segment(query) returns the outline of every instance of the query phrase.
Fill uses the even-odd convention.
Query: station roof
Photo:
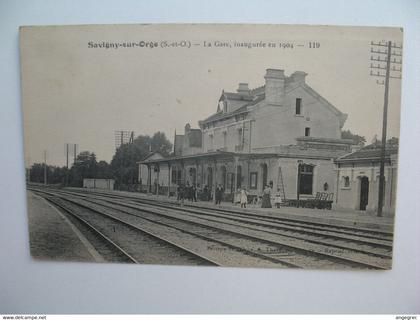
[[[232,160],[237,157],[241,160],[261,159],[268,158],[285,158],[308,159],[319,159],[330,160],[334,158],[334,155],[324,150],[303,149],[293,145],[294,148],[284,148],[278,152],[254,152],[250,153],[238,152],[230,152],[218,150],[210,152],[188,155],[167,157],[159,159],[152,159],[148,158],[138,162],[138,164],[146,164],[169,163],[184,161],[190,161],[206,159],[209,160]]]
[[[220,111],[199,122],[200,123],[202,124],[207,123],[213,121],[220,120],[224,118],[227,118],[244,113],[248,111],[247,108],[248,104],[242,106],[235,110],[231,112],[225,113],[222,112],[224,111]]]
[[[359,162],[368,160],[371,161],[380,160],[381,154],[381,149],[379,148],[372,148],[366,147],[352,153],[350,153],[338,158],[334,161],[337,163],[352,162]],[[391,155],[396,155],[398,152],[398,148],[393,147],[395,148],[389,148],[385,149],[385,155],[386,159],[390,159]]]
[[[255,158],[272,157],[278,155],[274,153],[239,153],[223,151],[217,150],[219,151],[215,151],[190,155],[168,157],[160,159],[146,159],[142,161],[136,163],[142,164],[146,164],[174,162],[178,161],[187,160],[204,159],[202,158],[214,160],[221,159],[231,159],[236,156],[241,157],[245,157],[249,159],[251,158]]]

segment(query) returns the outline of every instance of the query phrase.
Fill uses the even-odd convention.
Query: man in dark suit
[[[215,191],[215,194],[216,204],[220,204],[222,199],[222,196],[224,191],[221,185],[219,184]]]

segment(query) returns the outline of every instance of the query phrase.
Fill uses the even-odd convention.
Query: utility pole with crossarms
[[[389,79],[401,79],[402,65],[402,45],[399,45],[390,41],[383,41],[375,43],[372,40],[371,45],[371,67],[370,75],[374,77],[385,78],[385,79],[381,81],[377,79],[377,83],[385,86],[384,97],[383,115],[382,136],[381,146],[380,167],[378,201],[378,207],[377,216],[381,217],[383,208],[385,179],[384,174],[386,151],[387,121],[388,106],[389,84]]]

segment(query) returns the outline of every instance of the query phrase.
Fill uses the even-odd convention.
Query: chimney
[[[307,75],[308,74],[302,71],[295,71],[291,76],[294,82],[303,83],[305,83],[305,78]]]
[[[249,95],[250,91],[248,85],[248,83],[239,83],[239,85],[237,91],[239,94],[244,95]]]
[[[277,105],[282,105],[285,89],[285,79],[284,70],[274,69],[267,69],[265,77],[265,99],[268,104]]]

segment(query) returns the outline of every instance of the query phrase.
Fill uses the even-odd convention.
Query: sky
[[[298,70],[307,72],[306,81],[311,87],[348,116],[344,128],[366,137],[369,143],[375,134],[381,136],[384,87],[376,83],[376,78],[370,76],[371,41],[389,40],[402,43],[403,31],[398,28],[255,25],[93,25],[85,26],[29,27],[21,29],[21,71],[26,165],[43,161],[43,152],[47,149],[47,163],[61,166],[65,164],[65,143],[76,143],[79,151],[88,150],[96,153],[98,160],[110,161],[115,151],[114,135],[116,130],[134,131],[137,135],[164,131],[171,142],[175,131],[182,133],[186,123],[198,128],[198,122],[216,111],[218,100],[222,91],[236,91],[239,82],[247,82],[251,88],[263,85],[265,70],[269,68],[284,69],[287,76]],[[399,136],[401,80],[391,79],[389,96],[388,137]],[[152,47],[136,47],[100,48],[104,43],[134,43],[152,43]],[[235,42],[274,43],[276,47],[234,47]],[[319,43],[319,48],[310,48],[310,44]],[[227,43],[231,46],[217,46],[218,43]],[[165,43],[174,47],[160,47]]]

